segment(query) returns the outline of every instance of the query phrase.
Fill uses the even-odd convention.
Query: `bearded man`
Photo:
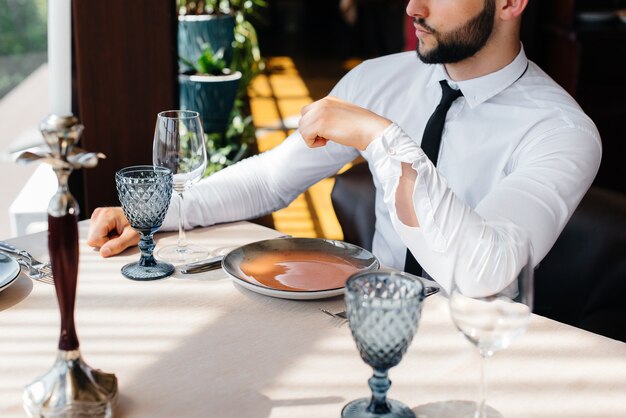
[[[472,235],[470,225],[492,221],[511,223],[524,230],[530,241],[534,265],[546,255],[595,177],[601,159],[601,142],[597,129],[572,98],[525,55],[520,39],[521,16],[529,0],[410,0],[406,10],[413,20],[418,41],[417,52],[406,52],[369,60],[349,72],[335,87],[329,96],[303,108],[299,129],[275,149],[246,160],[205,179],[187,194],[187,228],[256,217],[286,206],[310,185],[334,173],[360,155],[368,162],[376,188],[376,220],[373,252],[384,265],[404,270],[413,256],[424,271],[448,291],[451,285],[455,251],[463,240],[478,239],[478,234],[497,233],[486,228]],[[99,248],[104,257],[112,255],[139,241],[118,207],[95,210],[88,243]],[[177,201],[172,202],[164,227],[176,228]],[[504,286],[495,278],[474,285],[488,292]],[[513,254],[501,254],[498,260],[514,267],[522,262]]]

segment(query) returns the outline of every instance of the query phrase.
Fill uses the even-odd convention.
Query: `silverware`
[[[441,290],[440,289],[439,287],[431,286],[426,286],[425,289],[425,298],[437,293]]]
[[[0,241],[0,251],[16,256],[16,259],[20,265],[24,266],[28,271],[26,272],[27,276],[34,280],[49,284],[54,284],[54,280],[52,275],[52,271],[50,263],[44,263],[37,260],[28,252],[17,248],[12,245],[2,241]]]
[[[180,272],[184,274],[191,274],[209,271],[219,269],[221,268],[221,264],[224,257],[223,255],[219,255],[202,261],[186,264],[180,267]]]
[[[334,318],[341,319],[347,319],[347,315],[346,311],[342,311],[334,313],[320,307],[320,311]],[[439,292],[440,291],[439,287],[430,286],[426,286],[425,289],[425,297],[427,297]]]
[[[325,309],[321,308],[320,307],[320,311],[334,318],[341,319],[347,319],[347,316],[346,311],[342,311],[335,313],[333,313]]]
[[[200,261],[183,265],[178,268],[182,274],[192,274],[215,270],[222,268],[222,261],[227,254],[223,254],[216,256]],[[292,238],[291,235],[281,235],[273,239]],[[234,246],[233,250],[237,248]]]

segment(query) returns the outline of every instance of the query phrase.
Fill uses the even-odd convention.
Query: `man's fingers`
[[[129,226],[124,228],[124,229],[121,235],[117,237],[110,239],[100,247],[100,253],[102,257],[109,257],[118,254],[127,248],[136,245],[139,241],[139,234]]]
[[[116,254],[122,251],[129,246],[137,243],[139,238],[137,233],[130,227],[121,208],[117,207],[108,207],[104,208],[97,208],[92,215],[90,228],[87,239],[87,244],[93,247],[100,247],[100,254],[104,257],[108,257]]]
[[[311,144],[309,144],[310,149],[311,148],[313,148],[322,147],[326,145],[328,141],[328,139],[318,136],[317,135]]]
[[[310,111],[312,106],[315,103],[311,103],[311,104],[305,106],[301,108],[301,115],[303,116]]]
[[[328,139],[315,135],[314,133],[310,135],[306,134],[306,133],[301,131],[301,134],[305,143],[309,148],[313,148],[322,147],[326,145],[328,141]]]
[[[99,247],[105,244],[110,238],[111,233],[121,233],[121,231],[117,230],[118,222],[113,216],[97,216],[96,211],[92,217],[92,218],[87,240],[87,244],[93,247]]]

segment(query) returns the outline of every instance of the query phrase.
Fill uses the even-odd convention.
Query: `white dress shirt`
[[[403,270],[407,246],[425,270],[448,291],[451,283],[453,255],[465,225],[482,219],[512,222],[527,232],[532,246],[534,265],[547,254],[596,175],[601,157],[600,137],[594,124],[567,93],[526,57],[523,48],[513,62],[496,72],[474,79],[458,82],[450,80],[443,65],[424,65],[412,51],[366,61],[347,74],[334,88],[331,95],[368,109],[394,122],[360,154],[368,161],[376,188],[376,224],[372,251],[384,265]],[[308,148],[297,131],[276,148],[227,168],[200,182],[185,194],[186,228],[256,217],[284,207],[315,182],[331,175],[359,155],[356,149],[331,142],[320,148]],[[453,103],[447,115],[437,168],[427,158],[419,146],[426,123],[441,98],[439,81],[444,79],[454,88],[460,88],[464,95]],[[420,227],[410,227],[399,221],[395,207],[395,198],[402,162],[410,163],[418,174],[412,200]],[[163,227],[175,229],[177,203],[174,199]],[[495,278],[479,285],[489,289],[506,286]]]

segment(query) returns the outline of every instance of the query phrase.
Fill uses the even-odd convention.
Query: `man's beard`
[[[419,41],[416,49],[418,57],[425,63],[432,64],[442,64],[459,62],[472,56],[482,49],[491,35],[494,26],[495,6],[495,0],[486,0],[483,10],[460,28],[450,32],[441,34],[426,24],[424,18],[414,19],[415,22],[430,32],[437,39],[437,44],[432,50],[421,54],[419,47]]]

